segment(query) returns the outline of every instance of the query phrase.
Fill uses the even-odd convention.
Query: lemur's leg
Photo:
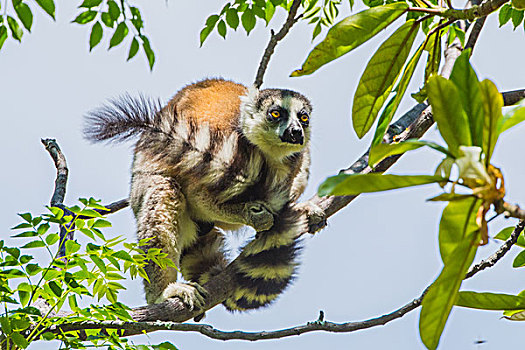
[[[137,239],[150,239],[142,247],[146,252],[152,248],[160,248],[178,267],[182,248],[191,245],[196,239],[197,226],[188,215],[185,198],[174,178],[156,174],[137,173],[133,173],[130,198],[130,202],[137,221]],[[148,303],[160,302],[168,298],[177,297],[191,308],[201,308],[204,302],[205,292],[201,287],[195,284],[189,284],[177,283],[177,269],[170,267],[163,269],[154,262],[150,260],[145,268],[149,281],[144,280],[146,299]]]
[[[224,237],[221,231],[216,228],[212,228],[208,233],[200,234],[196,242],[192,245],[184,249],[181,256],[180,265],[181,272],[184,278],[189,281],[196,282],[202,285],[207,282],[210,278],[218,274],[226,267],[227,263],[223,250],[224,241]]]

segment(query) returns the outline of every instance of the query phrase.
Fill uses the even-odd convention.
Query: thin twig
[[[296,17],[298,9],[301,4],[301,0],[294,0],[291,6],[286,20],[279,32],[276,35],[272,30],[270,40],[266,48],[259,64],[257,74],[254,83],[255,87],[258,88],[262,85],[264,75],[268,66],[270,59],[274,52],[277,43],[281,40],[286,36],[290,29],[297,21],[301,17]]]
[[[455,9],[439,8],[433,8],[411,7],[408,8],[407,11],[412,12],[416,12],[425,13],[442,17],[447,18],[453,20],[466,20],[473,21],[478,18],[485,17],[495,11],[510,0],[489,0],[484,2],[480,5],[474,5],[466,9],[459,10]]]

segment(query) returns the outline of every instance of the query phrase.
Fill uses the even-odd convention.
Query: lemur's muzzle
[[[294,144],[298,144],[303,145],[304,141],[304,134],[302,129],[300,126],[292,125],[286,129],[281,137],[280,137],[283,142]]]

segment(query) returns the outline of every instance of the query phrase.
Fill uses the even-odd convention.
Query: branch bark
[[[484,2],[480,5],[474,5],[469,8],[460,10],[455,9],[437,8],[430,8],[412,7],[408,8],[408,12],[419,12],[434,15],[453,20],[463,20],[474,21],[475,19],[485,17],[498,9],[510,0],[490,0]]]

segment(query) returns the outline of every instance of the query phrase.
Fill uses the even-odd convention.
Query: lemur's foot
[[[308,221],[308,227],[309,233],[315,233],[327,226],[326,214],[322,208],[312,203],[306,202],[304,203],[297,204],[297,208],[305,213],[307,217]]]
[[[248,224],[254,228],[258,232],[269,230],[273,226],[274,222],[274,216],[266,207],[262,202],[255,201],[253,202],[246,203],[245,208],[245,215],[247,219]]]
[[[199,310],[204,309],[205,304],[208,293],[203,287],[198,284],[194,282],[182,283],[174,282],[169,284],[163,292],[161,296],[157,299],[156,303],[160,303],[168,299],[173,298],[178,298],[188,309],[193,310]]]

